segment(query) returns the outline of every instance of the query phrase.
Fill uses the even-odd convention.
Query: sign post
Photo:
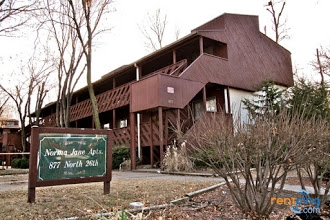
[[[82,183],[93,182],[104,182],[104,194],[110,193],[110,186],[112,167],[112,130],[106,130],[79,129],[67,128],[55,128],[33,127],[31,133],[30,164],[28,194],[28,202],[35,202],[35,188],[41,186],[47,186]]]

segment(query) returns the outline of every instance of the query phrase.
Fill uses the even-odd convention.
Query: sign
[[[55,128],[39,127],[33,126],[31,129],[31,141],[29,165],[28,200],[30,203],[35,202],[36,187],[95,182],[104,182],[103,193],[110,194],[110,183],[112,175],[112,153],[113,131],[100,129],[101,130],[70,128]]]
[[[174,88],[172,87],[167,87],[167,93],[174,94]]]
[[[38,161],[37,165],[38,169],[38,177],[37,181],[73,178],[78,178],[96,176],[102,176],[106,175],[107,157],[106,159],[107,151],[108,139],[107,135],[81,134],[39,134],[39,140]]]

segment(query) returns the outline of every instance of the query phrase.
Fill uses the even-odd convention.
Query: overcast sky
[[[118,0],[114,3],[117,10],[112,16],[111,26],[113,27],[108,39],[100,40],[96,50],[99,57],[94,64],[100,68],[99,72],[101,75],[124,64],[131,63],[147,54],[146,48],[144,46],[144,39],[137,25],[147,20],[147,13],[154,13],[156,9],[160,8],[162,13],[167,14],[168,22],[168,26],[166,32],[166,39],[168,43],[174,42],[175,37],[174,33],[176,28],[180,30],[180,37],[187,35],[194,28],[224,13],[233,13],[255,15],[259,15],[260,29],[263,32],[265,24],[267,27],[267,35],[272,38],[273,36],[270,13],[266,11],[265,4],[269,1],[263,0],[205,0],[201,1],[181,0]],[[330,45],[330,31],[328,22],[330,21],[330,1],[326,0],[287,0],[283,18],[287,19],[287,26],[289,30],[290,39],[279,42],[292,53],[292,64],[302,72],[308,72],[309,62],[314,59],[315,52],[316,48],[322,45],[326,47]]]
[[[113,4],[116,10],[107,21],[107,25],[111,26],[112,30],[97,41],[94,48],[93,67],[93,81],[97,79],[108,72],[122,65],[131,63],[149,53],[144,46],[144,39],[138,26],[143,24],[147,19],[147,12],[152,14],[160,7],[162,14],[167,14],[168,22],[167,30],[165,34],[167,43],[172,43],[175,39],[175,29],[180,29],[180,37],[187,35],[194,28],[224,13],[231,13],[255,15],[259,15],[260,29],[263,32],[265,24],[267,27],[267,35],[272,38],[274,33],[271,30],[271,18],[270,13],[266,11],[265,5],[269,1],[265,0],[205,0],[201,1],[183,0],[116,0]],[[287,26],[289,30],[290,39],[280,42],[284,47],[291,51],[293,64],[301,72],[308,68],[308,64],[314,57],[316,48],[322,45],[326,47],[330,45],[330,31],[328,22],[330,21],[330,0],[287,0],[284,16],[287,20]],[[0,68],[2,72],[7,71],[11,68],[15,68],[18,64],[20,56],[27,54],[31,49],[32,42],[25,37],[19,38],[2,38],[0,44],[1,48],[0,57]]]

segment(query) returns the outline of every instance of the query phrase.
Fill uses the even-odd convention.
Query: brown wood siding
[[[131,92],[132,96],[130,108],[130,112],[136,112],[145,110],[161,106],[161,107],[176,108],[184,108],[195,95],[203,88],[204,84],[199,82],[183,79],[173,76],[159,74],[148,77],[132,84],[132,90]],[[173,90],[173,93],[169,92],[168,89]]]
[[[191,79],[196,77],[195,73],[199,79],[205,72],[201,73],[196,71],[199,67],[209,69],[212,73],[208,72],[207,75],[212,81],[217,76],[224,79],[219,82],[232,87],[250,90],[256,90],[256,86],[260,85],[264,80],[272,80],[279,85],[289,86],[293,85],[293,79],[291,59],[291,55],[289,51],[277,44],[259,31],[258,16],[253,16],[229,14],[223,14],[219,20],[220,24],[213,23],[219,19],[215,19],[207,25],[203,25],[195,30],[201,35],[205,37],[226,43],[228,52],[228,60],[226,64],[220,62],[213,59],[206,59],[203,57],[201,61],[192,64],[198,64],[195,68],[190,68],[192,72],[188,71],[189,67],[184,73],[182,77]],[[224,65],[228,68],[226,73],[223,69]],[[216,29],[216,28],[226,27],[222,29]]]
[[[132,98],[131,100],[130,111],[133,112],[157,107],[159,102],[159,80],[158,75],[155,75],[141,80],[132,84],[131,89]]]
[[[232,78],[230,74],[230,70],[228,60],[207,54],[203,54],[190,65],[186,69],[181,75],[180,78],[202,82],[205,84],[211,82],[209,83],[214,83],[222,85],[229,85],[225,83],[235,84],[235,82]]]

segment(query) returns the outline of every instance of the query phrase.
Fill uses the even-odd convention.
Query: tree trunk
[[[26,136],[25,126],[21,121],[21,137],[22,151],[25,152],[26,152],[26,143],[27,145]],[[25,158],[25,156],[23,153],[22,157]]]
[[[323,89],[325,86],[323,67],[322,63],[320,59],[320,56],[318,48],[316,50],[317,62],[319,70],[319,71],[321,78],[321,85]]]
[[[91,39],[89,39],[88,46],[89,54],[88,52],[87,61],[87,81],[88,89],[90,97],[91,103],[92,103],[93,117],[96,129],[101,129],[101,125],[99,117],[98,105],[95,94],[92,82],[91,81],[91,56],[92,58],[91,52],[92,54],[91,45]]]
[[[92,104],[93,116],[95,127],[97,129],[101,129],[101,125],[99,117],[98,105],[95,94],[92,82],[91,81],[91,77],[92,71],[91,67],[92,61],[92,33],[90,23],[90,6],[88,6],[87,9],[88,9],[85,13],[87,25],[86,24],[88,34],[88,38],[87,47],[88,53],[86,54],[87,64],[87,82],[90,99]]]

